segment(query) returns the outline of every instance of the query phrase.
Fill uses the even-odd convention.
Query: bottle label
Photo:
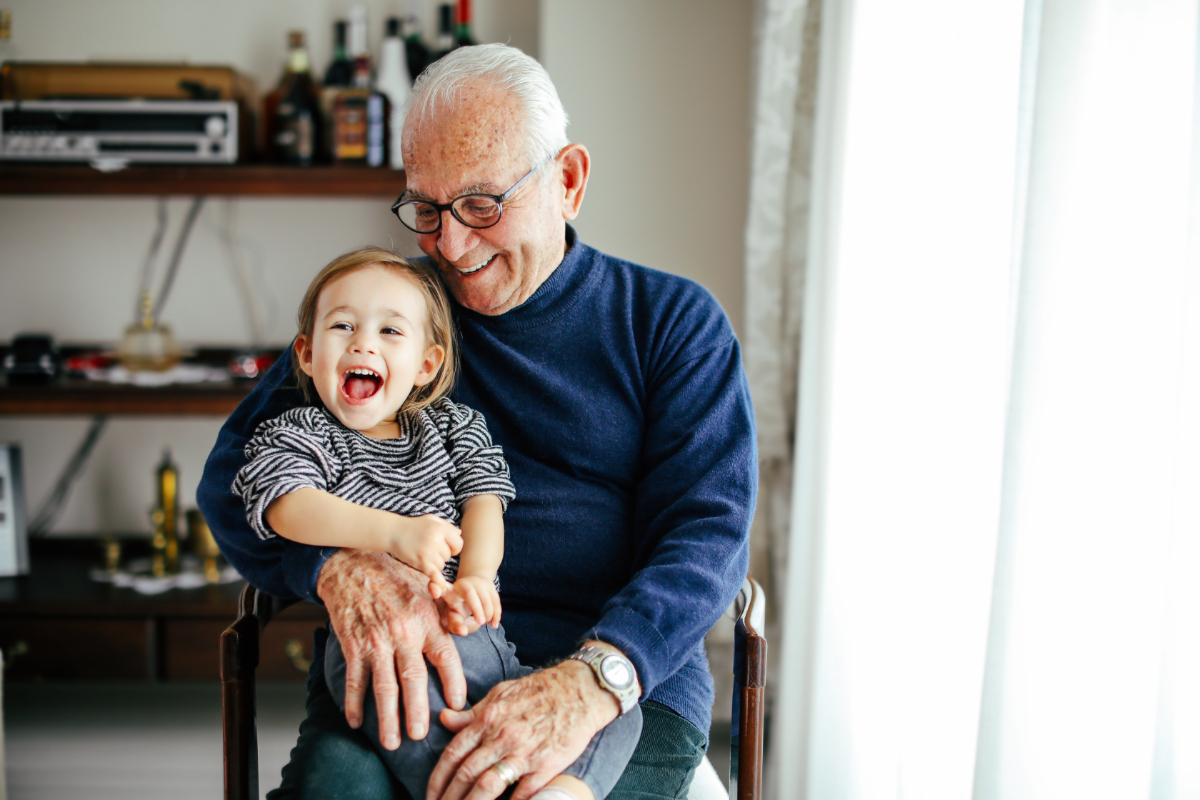
[[[367,108],[364,96],[342,96],[336,104],[334,118],[334,155],[338,161],[364,161],[367,156]]]
[[[367,151],[366,156],[368,166],[376,167],[384,165],[385,145],[388,127],[388,121],[386,113],[386,107],[383,96],[376,94],[368,98],[367,109]]]
[[[297,109],[292,103],[281,103],[278,109],[275,142],[279,159],[284,162],[307,165],[312,162],[314,147],[314,130],[311,112],[307,109]]]

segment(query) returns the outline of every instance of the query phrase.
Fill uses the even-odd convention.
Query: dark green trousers
[[[267,793],[267,800],[411,800],[399,782],[390,774],[364,734],[349,727],[322,681],[315,681],[307,700],[307,718],[301,723],[298,741],[284,770],[280,787]],[[609,796],[610,800],[651,800],[685,798],[694,771],[706,753],[706,737],[696,726],[667,707],[654,702],[642,703],[643,718],[642,735],[629,765]],[[265,785],[271,785],[271,776],[261,776]]]

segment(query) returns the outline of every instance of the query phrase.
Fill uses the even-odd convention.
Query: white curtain
[[[753,535],[751,571],[772,595],[785,578],[795,435],[796,394],[809,212],[813,120],[815,104],[817,46],[820,3],[814,0],[760,0],[756,7],[754,84],[755,92],[751,178],[745,238],[745,365],[755,406],[760,470],[760,491]]]
[[[779,800],[885,798],[1200,798],[1200,165],[1197,118],[1197,0],[824,0],[807,249],[791,530],[782,634],[772,654],[777,689],[767,788]]]

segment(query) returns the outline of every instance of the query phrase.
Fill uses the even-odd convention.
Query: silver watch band
[[[624,655],[595,645],[585,645],[568,658],[584,662],[591,668],[600,687],[611,694],[617,700],[620,707],[620,714],[624,715],[636,705],[641,693],[640,685],[633,665]]]

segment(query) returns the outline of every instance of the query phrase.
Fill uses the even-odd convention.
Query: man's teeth
[[[466,269],[458,268],[459,274],[468,275],[477,272],[487,266],[494,257],[493,256],[473,268]]]

